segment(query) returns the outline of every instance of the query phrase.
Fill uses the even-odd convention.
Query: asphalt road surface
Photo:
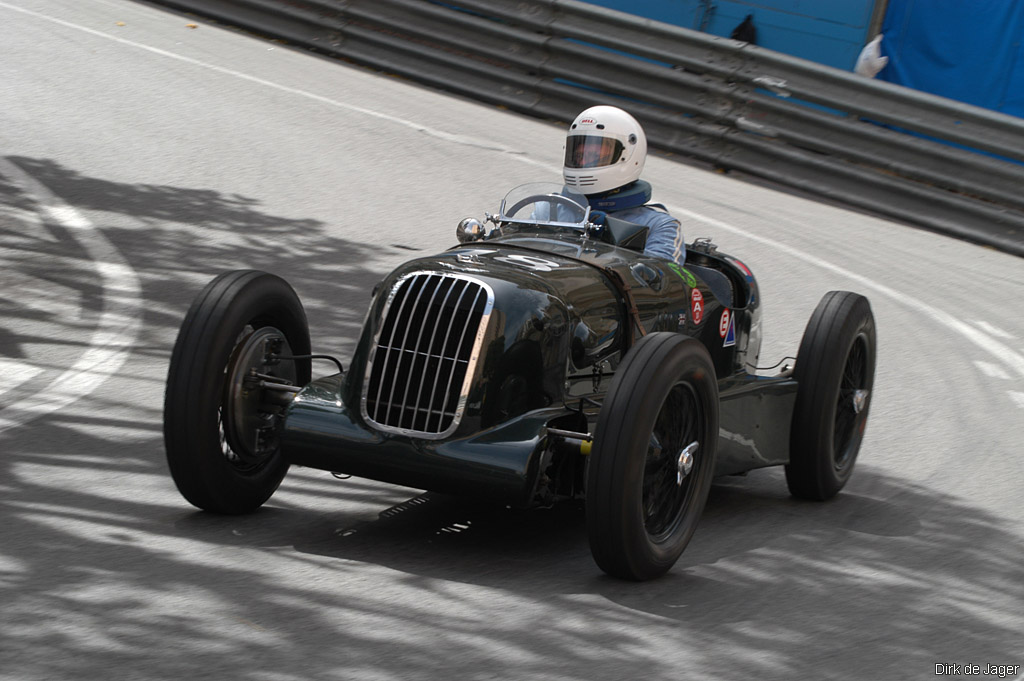
[[[522,182],[558,179],[563,127],[463,100],[127,0],[0,0],[0,563],[0,679],[16,681],[75,679],[516,679],[923,679],[936,677],[936,664],[1024,665],[1024,261],[995,251],[778,192],[655,155],[647,164],[656,197],[683,220],[688,240],[706,235],[750,264],[763,288],[766,363],[794,354],[806,320],[826,290],[849,289],[869,296],[878,325],[879,355],[872,414],[854,478],[835,501],[816,505],[789,498],[780,468],[717,482],[696,536],[674,570],[658,581],[634,585],[607,578],[591,562],[580,505],[524,512],[309,470],[294,470],[264,509],[247,517],[219,517],[195,511],[178,495],[166,470],[161,433],[163,386],[175,332],[194,294],[219,271],[248,266],[273,271],[293,282],[310,315],[315,349],[349,358],[374,283],[404,259],[449,247],[459,218],[495,210],[504,191]]]

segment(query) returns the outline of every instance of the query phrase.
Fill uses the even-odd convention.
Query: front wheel
[[[790,462],[785,468],[787,484],[792,495],[803,499],[824,500],[833,497],[845,486],[852,472],[866,426],[873,385],[876,351],[876,335],[874,319],[868,300],[860,295],[843,291],[831,291],[824,296],[810,318],[799,348],[794,373],[798,388],[791,425]]]
[[[264,272],[245,270],[225,273],[213,280],[194,301],[182,324],[172,354],[165,393],[164,416],[165,449],[171,475],[182,496],[200,509],[233,515],[255,510],[275,492],[289,467],[280,452],[278,438],[286,404],[292,393],[288,388],[269,389],[266,385],[301,387],[310,381],[310,361],[278,358],[311,354],[307,319],[296,293],[283,279]]]
[[[616,372],[599,416],[587,473],[586,516],[591,552],[599,567],[611,576],[639,581],[661,576],[675,564],[693,535],[709,493],[718,436],[718,391],[713,363],[705,347],[695,339],[673,333],[660,332],[647,335],[632,348]]]

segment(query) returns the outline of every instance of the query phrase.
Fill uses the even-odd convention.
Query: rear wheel
[[[845,486],[852,472],[864,434],[871,400],[876,354],[876,336],[874,319],[868,300],[863,296],[849,292],[833,291],[824,296],[809,321],[799,348],[794,374],[799,386],[791,425],[790,462],[785,468],[787,484],[791,493],[800,498],[823,500],[833,497]]]
[[[258,508],[273,494],[287,471],[287,463],[280,453],[278,437],[291,390],[266,388],[267,384],[301,386],[310,381],[310,360],[281,360],[278,356],[309,355],[310,345],[306,316],[296,293],[283,279],[264,272],[247,270],[226,273],[213,280],[194,301],[183,322],[170,360],[164,406],[164,437],[169,470],[180,492],[191,504],[208,511],[231,514],[244,513]]]
[[[615,374],[600,414],[589,463],[586,497],[588,535],[594,559],[604,572],[623,579],[646,580],[665,574],[676,562],[695,531],[711,485],[718,434],[718,398],[716,377],[710,356],[700,341],[673,333],[653,333],[641,339],[630,351]]]

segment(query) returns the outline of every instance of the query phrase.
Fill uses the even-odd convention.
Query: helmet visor
[[[568,137],[566,142],[565,167],[572,168],[593,168],[612,165],[621,157],[624,148],[621,142],[613,138],[589,135],[573,135]]]

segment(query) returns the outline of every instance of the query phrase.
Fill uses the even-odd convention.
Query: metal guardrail
[[[1024,257],[1024,120],[830,68],[767,50],[572,0],[218,0],[154,0],[167,5],[517,111],[567,121],[588,105],[617,102],[641,120],[652,145],[727,169],[734,169]]]

